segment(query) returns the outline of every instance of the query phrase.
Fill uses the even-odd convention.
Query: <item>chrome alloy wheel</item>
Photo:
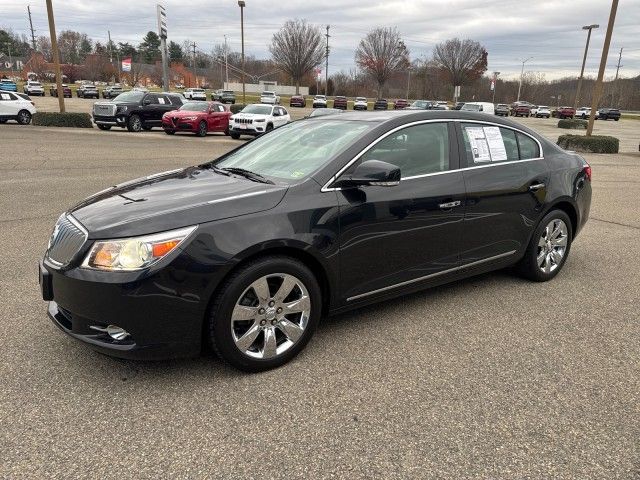
[[[564,221],[560,219],[553,219],[544,229],[538,243],[537,258],[537,264],[543,273],[548,274],[556,270],[562,262],[567,249],[568,235],[568,230]]]
[[[272,359],[290,349],[302,336],[308,324],[311,312],[311,301],[306,287],[299,279],[292,275],[283,273],[274,273],[262,277],[255,281],[245,290],[236,303],[231,316],[231,324],[232,336],[236,346],[242,353],[250,357],[260,359]]]

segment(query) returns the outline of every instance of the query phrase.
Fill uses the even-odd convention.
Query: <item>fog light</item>
[[[115,325],[109,325],[106,327],[94,326],[90,326],[91,329],[105,333],[115,340],[120,341],[126,339],[131,335],[127,331],[122,328]]]

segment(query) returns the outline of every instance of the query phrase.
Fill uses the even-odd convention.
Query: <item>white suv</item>
[[[272,91],[263,91],[260,97],[260,103],[265,104],[270,104],[275,105],[280,103],[280,97],[276,95],[276,93]]]
[[[313,108],[326,108],[327,106],[327,99],[325,95],[316,95],[313,100]]]
[[[45,96],[45,92],[43,87],[41,83],[37,81],[27,81],[23,88],[24,93],[29,95],[36,96]]]
[[[531,116],[533,116],[536,118],[550,118],[551,115],[550,108],[547,106],[540,105],[535,107],[531,109]]]
[[[284,107],[275,105],[257,104],[252,104],[246,106],[242,111],[230,117],[229,129],[232,139],[238,139],[242,135],[248,135],[257,136],[272,130],[291,121],[290,115]]]
[[[356,97],[353,105],[353,109],[356,110],[367,110],[368,108],[368,102],[366,97]]]
[[[0,91],[0,123],[5,123],[9,120],[16,120],[19,124],[28,125],[31,121],[32,115],[36,113],[36,109],[33,103],[25,98],[22,97],[21,94],[14,92]]]
[[[183,94],[186,99],[195,100],[199,100],[206,101],[206,93],[204,89],[198,88],[189,88],[185,90]]]
[[[590,117],[591,109],[590,107],[581,107],[576,110],[575,117],[576,118],[586,119]],[[595,117],[597,120],[598,116],[598,111],[596,111]]]

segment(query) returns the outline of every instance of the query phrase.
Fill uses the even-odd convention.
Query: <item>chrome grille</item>
[[[238,119],[234,119],[235,124],[236,123],[247,124],[252,124],[254,120],[245,118],[240,118]]]
[[[54,264],[60,266],[66,266],[75,256],[87,240],[87,232],[73,217],[62,215],[58,220],[51,236],[46,256]]]
[[[100,116],[114,116],[116,111],[116,104],[104,104],[96,103],[93,107],[93,114]]]

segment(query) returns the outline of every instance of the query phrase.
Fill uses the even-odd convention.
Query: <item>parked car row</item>
[[[329,100],[326,95],[318,94],[313,97],[312,108],[328,108],[328,104]],[[349,101],[346,96],[336,95],[333,101],[333,109],[347,110]],[[355,97],[353,104],[353,110],[368,110],[369,103],[366,97]],[[290,99],[290,107],[306,107],[306,100],[304,96],[300,95],[293,95]],[[390,108],[388,100],[380,98],[375,101],[373,108],[375,110],[381,110]],[[393,109],[403,109],[409,107],[409,102],[405,99],[398,99],[393,102]]]

